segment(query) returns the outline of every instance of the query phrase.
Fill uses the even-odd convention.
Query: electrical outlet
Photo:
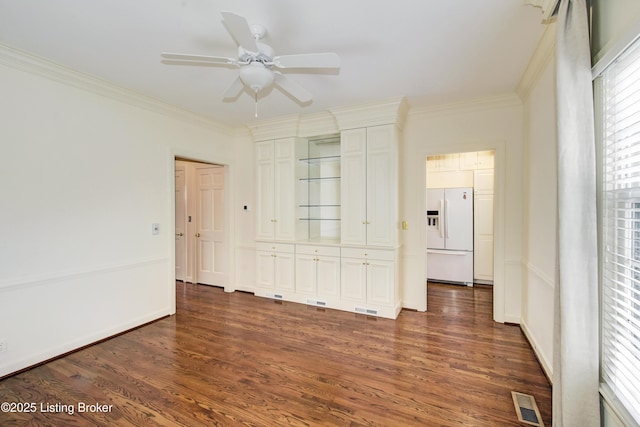
[[[0,353],[6,352],[8,349],[8,344],[6,340],[0,340]]]

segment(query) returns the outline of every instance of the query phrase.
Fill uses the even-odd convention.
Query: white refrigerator
[[[473,286],[473,188],[427,189],[427,280],[456,283]]]

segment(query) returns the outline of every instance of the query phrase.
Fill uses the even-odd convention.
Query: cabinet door
[[[274,156],[274,148],[273,141],[264,141],[256,144],[256,166],[257,182],[256,233],[258,239],[274,239],[274,203],[275,199],[274,188],[274,170],[273,166]]]
[[[493,281],[493,194],[479,194],[475,196],[474,205],[474,278],[480,280]]]
[[[256,251],[256,281],[258,286],[265,288],[273,289],[275,287],[274,280],[275,273],[274,264],[274,257],[272,252],[260,251]]]
[[[362,259],[348,258],[342,258],[341,263],[341,286],[340,286],[342,298],[358,301],[365,301],[366,297],[366,289],[367,271],[365,263]]]
[[[287,139],[275,140],[274,145],[274,188],[271,193],[275,195],[274,209],[275,227],[275,239],[280,240],[291,241],[295,240],[295,146],[295,141],[292,137]]]
[[[474,170],[477,168],[478,158],[478,152],[467,152],[459,154],[459,170]]]
[[[478,152],[478,156],[477,169],[494,169],[494,151],[490,150],[491,151],[484,151]]]
[[[398,202],[397,191],[398,182],[397,175],[397,141],[395,125],[385,125],[367,129],[367,163],[366,167],[367,177],[367,199],[366,206],[367,218],[366,245],[391,246],[395,244],[397,233]]]
[[[316,268],[317,264],[316,260],[316,256],[313,255],[297,254],[295,258],[296,259],[295,266],[295,287],[296,291],[311,294],[315,294],[316,282]]]
[[[275,288],[281,290],[294,290],[295,279],[294,274],[294,255],[286,253],[275,253],[274,261],[275,259]]]
[[[366,135],[366,129],[357,129],[342,132],[341,137],[341,238],[342,244],[366,244],[366,222],[367,218],[366,205],[366,176],[367,172],[366,153],[367,144]]]
[[[317,291],[318,295],[335,296],[339,296],[340,284],[340,258],[334,257],[318,257],[317,266],[317,272],[316,276],[317,282]]]
[[[373,260],[367,260],[367,302],[372,304],[389,305],[393,303],[393,299],[395,286],[395,263],[387,261]]]

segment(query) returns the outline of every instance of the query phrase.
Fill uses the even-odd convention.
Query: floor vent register
[[[512,395],[517,415],[520,422],[530,425],[544,427],[542,419],[534,397],[530,395],[512,391]]]

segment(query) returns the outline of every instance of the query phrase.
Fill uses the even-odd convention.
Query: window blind
[[[636,42],[603,72],[598,83],[601,108],[601,209],[602,262],[601,269],[601,310],[601,381],[606,388],[636,422],[640,424],[640,43]]]

